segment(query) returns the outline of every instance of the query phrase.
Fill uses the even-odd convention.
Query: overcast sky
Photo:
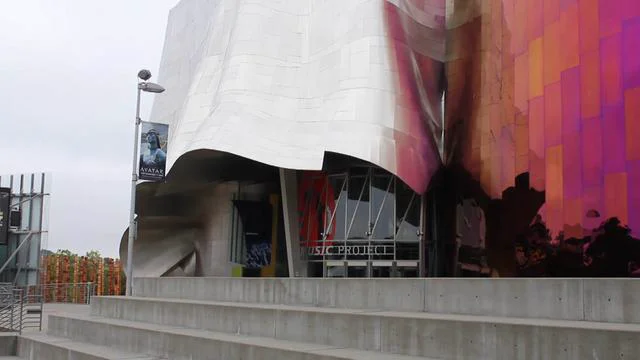
[[[128,223],[133,133],[133,123],[135,115],[136,75],[139,68],[148,68],[157,77],[168,13],[179,0],[4,0],[0,13],[0,171],[0,175],[46,171],[52,173],[49,249],[67,249],[81,253],[94,249],[106,256],[117,256],[120,238]],[[153,95],[143,96],[142,117],[146,118],[153,101]]]

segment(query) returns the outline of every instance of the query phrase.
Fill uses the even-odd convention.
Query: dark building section
[[[632,49],[640,35],[638,6],[621,1],[615,11],[609,11],[608,1],[543,2],[539,1],[477,1],[455,0],[448,3],[443,168],[432,180],[429,197],[430,221],[430,276],[596,276],[626,277],[639,275],[640,246],[637,230],[640,225],[640,153],[637,146],[640,91],[640,62]]]

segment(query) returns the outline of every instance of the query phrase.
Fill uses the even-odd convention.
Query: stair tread
[[[65,338],[43,333],[34,333],[32,334],[25,334],[21,335],[22,338],[59,347],[77,352],[102,357],[111,360],[160,360],[160,358],[147,355],[136,354],[129,352],[119,350],[109,347],[86,343],[76,341]]]
[[[219,306],[239,308],[246,308],[309,312],[333,314],[353,314],[386,317],[414,319],[458,321],[467,322],[502,324],[509,325],[524,325],[544,327],[569,328],[617,331],[640,332],[640,324],[626,323],[600,322],[581,320],[565,320],[538,318],[526,318],[495,316],[459,314],[401,311],[340,308],[294,305],[234,302],[199,300],[140,297],[107,296],[103,298],[114,299],[121,301],[148,301],[168,303],[178,303]]]
[[[74,319],[93,322],[157,332],[167,334],[196,337],[218,341],[283,350],[330,356],[341,356],[346,359],[359,360],[438,360],[431,358],[392,354],[345,348],[339,348],[334,346],[299,342],[254,336],[224,333],[205,330],[185,328],[165,325],[161,325],[127,320],[115,319],[91,315],[65,314],[63,315],[54,315],[57,317]]]

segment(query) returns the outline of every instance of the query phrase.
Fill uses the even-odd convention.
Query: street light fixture
[[[143,82],[139,84],[139,89],[146,92],[155,93],[161,93],[165,91],[165,90],[161,85],[149,82]]]
[[[132,296],[133,274],[133,246],[137,231],[135,215],[136,191],[136,187],[138,179],[138,164],[139,158],[138,154],[139,144],[139,130],[141,122],[140,113],[140,106],[141,92],[160,93],[166,91],[162,86],[148,81],[151,77],[151,71],[144,69],[138,72],[138,78],[143,81],[138,81],[137,90],[137,96],[134,139],[134,145],[131,188],[130,211],[127,252],[126,285],[126,296]]]

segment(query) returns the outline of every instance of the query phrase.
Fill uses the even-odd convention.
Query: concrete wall
[[[640,323],[640,281],[632,279],[403,279],[307,279],[300,278],[284,279],[183,278],[146,278],[135,281],[134,295],[138,296],[167,298],[178,297],[187,299],[280,304],[361,309],[381,309],[401,311],[422,311],[432,313],[441,313],[569,320],[581,320],[618,323]]]
[[[579,321],[565,321],[495,317],[353,309],[332,309],[315,307],[190,301],[115,297],[97,297],[92,304],[92,314],[105,318],[125,319],[145,323],[251,336],[353,349],[443,359],[506,359],[638,359],[640,352],[640,326],[629,324],[610,324]],[[399,360],[390,356],[385,359]]]
[[[193,195],[193,206],[190,210],[196,212],[202,223],[202,237],[197,240],[196,245],[198,252],[198,267],[197,276],[231,276],[230,249],[232,226],[233,207],[232,200],[239,192],[242,199],[247,200],[264,200],[270,190],[267,185],[261,184],[243,185],[239,187],[237,182],[226,182],[213,185]]]
[[[134,245],[134,277],[148,277],[161,276],[196,250],[196,260],[195,273],[189,273],[188,276],[231,276],[230,249],[233,209],[232,199],[239,193],[242,200],[266,200],[269,193],[279,192],[279,183],[240,185],[235,181],[209,184],[203,183],[193,189],[182,191],[180,202],[164,201],[161,206],[169,207],[174,205],[181,208],[173,216],[158,216],[142,217],[141,224],[138,228],[138,236]],[[120,257],[125,263],[127,258],[128,231],[121,238]]]
[[[197,240],[196,245],[198,252],[198,269],[195,275],[202,276],[230,276],[231,272],[231,267],[229,261],[229,244],[231,237],[232,204],[231,202],[233,194],[237,192],[237,183],[233,182],[215,185],[203,191],[204,192],[195,196],[192,210],[199,212],[199,216],[202,222],[202,237]]]
[[[6,356],[15,355],[16,348],[17,344],[17,336],[12,333],[4,333],[0,332],[0,356]]]
[[[137,241],[134,244],[134,256],[133,261],[134,277],[143,276],[153,276],[158,277],[162,275],[194,251],[194,242],[202,236],[200,230],[192,228],[176,229],[160,229],[154,230],[140,231]],[[126,253],[121,259],[126,264],[128,254]],[[126,239],[123,246],[127,245],[128,239]]]

